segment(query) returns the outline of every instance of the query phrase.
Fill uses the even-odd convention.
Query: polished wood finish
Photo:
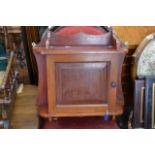
[[[99,45],[104,46],[104,45],[106,46],[111,45],[113,40],[112,41],[112,37],[111,32],[108,32],[102,35],[98,35],[98,37],[96,37],[93,35],[88,34],[81,32],[79,32],[79,33],[71,35],[66,36],[64,35],[59,35],[56,33],[51,33],[51,36],[49,41],[52,46],[65,46],[67,45],[72,46],[76,46],[81,45],[79,46],[86,45]],[[42,43],[43,44],[45,44],[44,40]]]
[[[38,45],[34,47],[34,53],[36,57],[37,62],[39,71],[39,88],[37,102],[38,111],[40,116],[49,118],[53,117],[76,116],[103,116],[106,111],[111,115],[120,115],[123,111],[123,106],[124,100],[122,92],[121,81],[121,77],[122,65],[127,48],[123,45],[112,31],[110,28],[106,33],[104,28],[103,31],[100,35],[85,34],[87,33],[83,32],[68,35],[64,35],[58,34],[50,29],[48,29],[43,36],[41,41]],[[98,29],[96,26],[94,29]]]
[[[108,101],[104,101],[108,103],[109,103],[109,107],[114,107],[115,105],[117,92],[116,87],[112,89],[111,84],[112,82],[116,82],[117,85],[118,83],[118,55],[116,54],[113,56],[109,54],[109,56],[106,52],[105,54],[101,54],[97,56],[97,54],[87,55],[73,55],[75,56],[70,55],[62,56],[64,57],[58,56],[48,56],[47,59],[47,71],[48,91],[48,95],[49,109],[54,116],[55,111],[61,115],[61,114],[66,115],[69,115],[70,112],[72,116],[73,114],[79,115],[83,115],[79,113],[81,113],[87,110],[87,114],[84,115],[90,115],[89,110],[91,114],[94,110],[94,106],[96,110],[94,113],[94,115],[98,113],[98,112],[103,114],[104,113],[103,109],[107,110],[105,106],[105,109],[103,104],[104,100],[102,96],[100,103],[98,98],[94,98],[96,93],[98,94],[105,93],[101,96],[107,95]],[[67,93],[68,99],[76,100],[75,101],[71,101],[72,105],[59,105],[55,98],[56,95],[63,95]],[[111,67],[110,66],[109,73],[109,77],[103,79],[107,81],[104,81],[101,77],[101,75],[103,76],[107,76],[107,73],[102,70],[103,71],[98,71],[98,63],[96,62],[103,62],[103,65],[105,62],[109,62]],[[56,66],[58,62],[64,63],[63,68],[60,74],[64,74],[60,77],[55,75],[55,72],[59,71]],[[81,67],[82,71],[80,71],[79,67],[78,69],[76,64],[80,62],[84,62],[83,63],[89,64],[89,68],[82,65]],[[58,77],[60,78],[60,82],[64,84],[55,84],[55,79],[56,77],[56,82]],[[84,96],[82,107],[80,107],[80,101],[78,100]],[[65,68],[68,64],[73,66],[68,69]],[[74,92],[79,95],[77,95],[72,99],[72,97]],[[56,94],[55,90],[62,91],[62,94],[61,92],[57,92],[57,94]],[[101,87],[98,91],[97,88],[100,84]],[[93,106],[89,104],[94,101],[94,102]],[[73,104],[77,101],[78,105]],[[100,74],[98,78],[97,74],[98,72]],[[57,104],[53,107],[54,102],[55,103]],[[96,61],[95,65],[91,62],[95,62]],[[93,75],[91,72],[94,70],[94,71]],[[89,90],[91,89],[89,87],[93,88],[93,90]],[[109,108],[109,113],[111,113],[111,111]],[[105,84],[106,82],[106,86],[101,85]],[[78,76],[74,75],[78,73]],[[63,109],[59,111],[58,109]],[[116,75],[117,76],[112,76],[112,75]],[[73,64],[70,62],[74,62]],[[63,88],[59,88],[63,86]],[[61,97],[57,98],[60,99]],[[92,76],[95,75],[95,77]],[[89,79],[92,78],[94,79]],[[85,87],[84,89],[82,88]],[[107,93],[108,95],[105,94]],[[87,104],[89,105],[84,105]],[[65,113],[66,110],[66,114]]]
[[[57,99],[56,99],[58,104],[79,104],[84,102],[86,104],[95,103],[97,102],[103,104],[101,103],[107,104],[107,99],[108,95],[106,91],[106,90],[108,86],[107,80],[109,79],[109,71],[110,63],[106,62],[104,63],[56,63],[55,67],[56,69],[56,78],[57,76],[56,83],[56,95]]]

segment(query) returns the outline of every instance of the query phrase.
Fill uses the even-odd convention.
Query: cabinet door
[[[109,111],[111,114],[114,110],[116,102],[116,93],[118,82],[118,63],[117,59],[118,59],[117,55],[105,54],[96,54],[94,55],[90,54],[88,55],[68,55],[64,56],[60,55],[47,55],[47,63],[48,95],[48,99],[49,113],[55,116],[62,116],[69,115],[74,116],[81,115],[79,116],[86,115],[103,115],[105,111]]]
[[[79,104],[77,105],[84,104],[105,104],[105,106],[108,102],[108,92],[107,92],[109,76],[110,72],[109,67],[110,69],[110,62],[101,62],[97,63],[91,62],[87,63],[87,62],[64,63],[55,63],[56,77],[56,100],[57,104],[64,105]]]

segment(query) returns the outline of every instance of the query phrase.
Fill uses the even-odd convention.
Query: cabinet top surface
[[[103,46],[79,46],[81,47],[77,46],[62,46],[64,47],[59,46],[55,47],[56,46],[52,47],[52,46],[48,48],[42,47],[38,47],[34,48],[34,50],[36,53],[45,54],[58,54],[62,53],[71,54],[75,54],[92,53],[96,54],[99,53],[112,53],[110,54],[115,53],[113,54],[124,53],[121,51],[119,51],[115,49],[111,46],[105,46],[107,47]]]

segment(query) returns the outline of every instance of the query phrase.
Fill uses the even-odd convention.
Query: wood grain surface
[[[17,95],[15,102],[14,108],[11,120],[11,128],[16,129],[37,129],[39,124],[39,120],[37,114],[35,104],[36,104],[36,100],[37,88],[36,86],[29,85],[25,85],[22,93],[18,94]]]

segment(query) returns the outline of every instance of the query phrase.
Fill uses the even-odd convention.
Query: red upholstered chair
[[[47,29],[43,35],[40,43],[33,48],[35,56],[37,61],[39,73],[39,88],[37,102],[37,106],[38,112],[41,117],[49,118],[51,120],[52,117],[97,116],[102,116],[106,114],[113,116],[122,114],[124,101],[121,84],[121,76],[122,66],[125,54],[127,51],[126,47],[121,43],[114,33],[112,29],[107,27],[91,26],[62,26],[58,27],[54,27]]]

